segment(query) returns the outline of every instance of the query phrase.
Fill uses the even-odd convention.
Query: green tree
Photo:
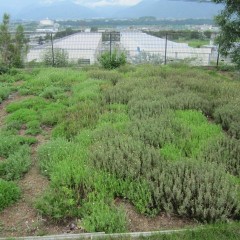
[[[20,25],[17,27],[16,32],[14,36],[11,36],[11,34],[9,30],[10,17],[9,15],[5,13],[3,17],[3,21],[0,25],[0,61],[1,65],[2,65],[9,68],[10,67],[23,67],[24,63],[24,54],[26,53],[27,47],[27,41],[24,35],[24,28]]]
[[[12,50],[11,37],[9,30],[9,25],[10,17],[8,14],[4,14],[2,23],[0,26],[0,51],[1,56],[0,63],[6,66],[10,66],[12,54]]]
[[[24,30],[23,26],[19,25],[16,30],[14,42],[14,55],[12,61],[13,66],[16,67],[23,67],[24,63],[24,57],[25,53],[27,50],[27,41],[25,38],[24,34]]]
[[[232,59],[233,63],[234,61],[240,68],[240,42],[239,44],[240,36],[240,0],[211,0],[214,2],[218,4],[220,3],[224,4],[224,8],[219,15],[217,15],[215,19],[217,23],[220,27],[221,32],[219,36],[217,37],[216,42],[219,43],[219,50],[221,54],[225,56],[229,55]]]

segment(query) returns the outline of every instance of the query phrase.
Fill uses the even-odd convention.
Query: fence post
[[[53,37],[52,32],[51,35],[51,40],[52,54],[52,65],[54,68],[55,63],[54,50]]]
[[[219,65],[220,52],[219,54],[220,45],[220,43],[218,47],[217,61],[217,69]]]
[[[110,32],[110,58],[112,58],[112,32]]]
[[[167,62],[167,43],[168,39],[168,35],[166,32],[165,45],[165,58],[164,63],[166,66]]]

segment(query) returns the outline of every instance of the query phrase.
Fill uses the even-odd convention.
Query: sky
[[[75,3],[78,3],[85,6],[91,7],[108,6],[133,6],[137,4],[143,0],[74,0]],[[42,2],[49,3],[55,2],[58,1],[64,1],[62,0],[42,0]]]

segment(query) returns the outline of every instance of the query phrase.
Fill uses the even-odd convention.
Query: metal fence
[[[130,32],[124,31],[122,32],[106,32],[102,33],[84,32],[79,32],[69,35],[64,35],[48,32],[26,32],[25,35],[28,40],[28,51],[25,60],[26,64],[31,65],[39,64],[43,63],[48,65],[57,66],[63,66],[67,64],[84,65],[93,64],[97,63],[100,55],[104,52],[108,51],[111,56],[114,51],[123,52],[126,54],[128,62],[135,64],[151,63],[154,64],[167,64],[171,62],[178,62],[183,61],[193,65],[206,66],[215,66],[222,62],[230,64],[230,59],[224,58],[219,55],[217,46],[213,45],[213,37],[203,38],[206,45],[192,47],[181,38],[180,32],[167,32],[163,33],[159,36],[155,36],[151,33],[141,32]]]

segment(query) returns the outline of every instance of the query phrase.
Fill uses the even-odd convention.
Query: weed
[[[8,181],[2,180],[0,177],[0,211],[1,211],[5,208],[9,206],[18,200],[20,196],[20,190],[15,183],[11,182],[6,182]]]
[[[17,180],[21,178],[29,169],[31,163],[30,154],[30,148],[26,145],[24,145],[20,147],[19,150],[11,154],[5,161],[1,162],[0,163],[0,177],[1,177],[6,180]]]

